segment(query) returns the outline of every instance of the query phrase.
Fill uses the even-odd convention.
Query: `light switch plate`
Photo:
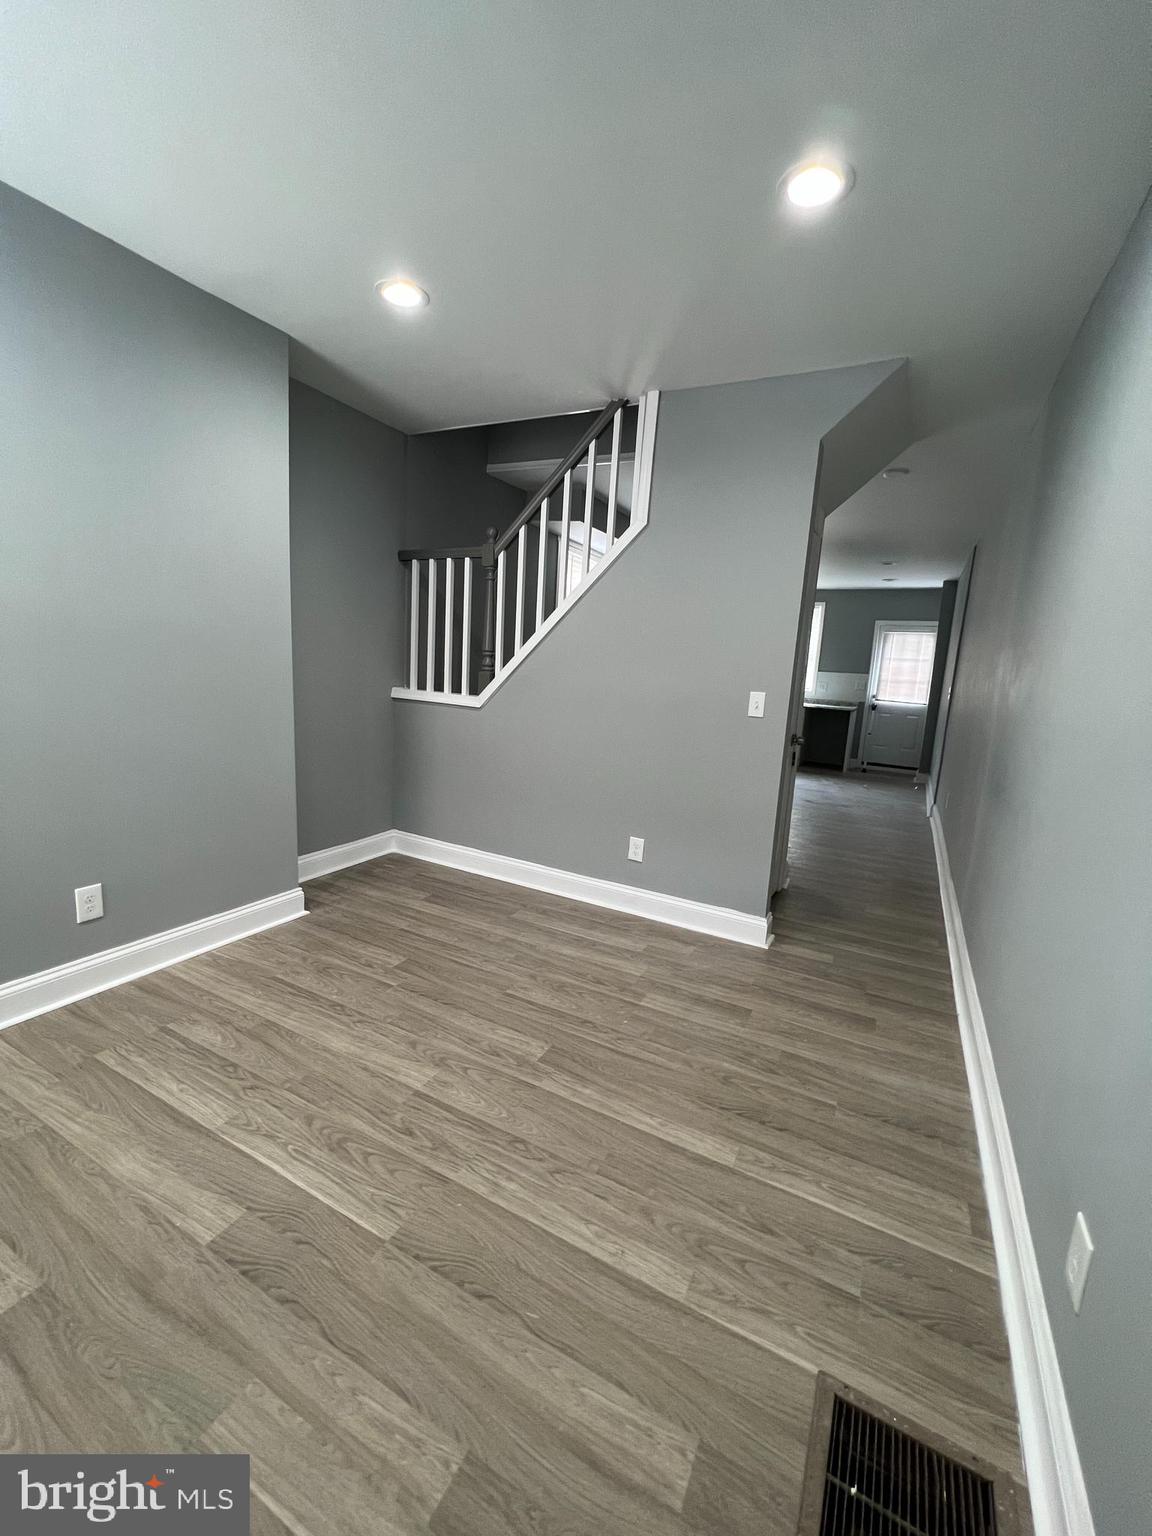
[[[765,710],[765,691],[753,691],[749,693],[748,717],[763,718]]]
[[[1077,1212],[1065,1265],[1065,1277],[1074,1312],[1080,1313],[1088,1272],[1094,1252],[1094,1246],[1082,1212]]]
[[[104,914],[102,885],[98,883],[76,889],[74,893],[77,924],[101,918]]]
[[[631,836],[629,839],[627,858],[631,861],[642,862],[644,855],[644,838],[635,836]]]

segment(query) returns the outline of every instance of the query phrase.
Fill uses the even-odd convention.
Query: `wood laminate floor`
[[[353,1536],[370,1533],[770,1536],[794,1531],[816,1371],[826,1369],[1015,1473],[1019,1471],[1013,1400],[923,801],[905,781],[808,775],[800,779],[790,889],[779,905],[776,944],[765,953],[404,859],[388,858],[308,885],[309,917],[6,1031],[0,1051],[0,1450],[239,1450],[252,1455],[256,1535]]]

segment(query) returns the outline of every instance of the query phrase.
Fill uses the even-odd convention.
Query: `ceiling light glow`
[[[809,209],[825,207],[839,200],[850,190],[853,180],[852,168],[830,161],[807,162],[793,168],[785,175],[783,183],[786,197],[796,208]]]
[[[402,309],[412,309],[428,306],[429,296],[427,292],[409,279],[395,278],[380,282],[377,286],[377,292],[391,306]]]

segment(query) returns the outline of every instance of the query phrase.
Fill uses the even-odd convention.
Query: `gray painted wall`
[[[824,625],[822,634],[819,667],[823,671],[865,673],[870,670],[875,623],[881,620],[900,621],[938,621],[940,605],[941,588],[898,588],[888,591],[882,588],[865,589],[819,589],[816,598],[825,603]]]
[[[300,853],[310,852],[373,835],[392,826],[393,703],[390,694],[404,664],[405,595],[397,553],[403,537],[406,438],[402,434],[295,381],[290,390],[291,563],[296,736],[297,815]]]
[[[0,273],[0,460],[4,464],[0,527],[0,865],[0,980],[25,975],[296,886],[288,524],[287,341],[281,334],[9,188],[0,187],[3,263]],[[98,880],[105,884],[105,918],[81,927],[74,922],[73,889]]]
[[[1152,1326],[1149,1307],[1152,1231],[1148,1186],[1152,1157],[1152,813],[1152,630],[1146,600],[1152,557],[1152,210],[1146,206],[1073,346],[1036,432],[1028,474],[1009,517],[977,553],[953,694],[938,799],[978,988],[991,1039],[1061,1366],[1100,1536],[1129,1536],[1152,1529]],[[1084,1211],[1097,1247],[1080,1316],[1073,1315],[1061,1271],[1077,1209]]]
[[[827,516],[876,475],[908,446],[914,435],[909,386],[909,372],[907,360],[891,363],[887,377],[827,434],[819,494],[821,511]]]
[[[649,527],[482,711],[402,702],[397,713],[396,820],[406,830],[761,915],[766,909],[770,856],[819,443],[822,436],[891,371],[891,363],[665,394],[661,401]],[[765,719],[747,718],[747,693],[755,687],[767,691]],[[643,865],[625,858],[629,833],[648,839]]]
[[[488,464],[510,464],[564,459],[585,430],[591,426],[600,411],[594,411],[495,424],[486,429]],[[634,405],[626,408],[621,427],[621,454],[632,454],[635,448],[637,410]],[[598,455],[609,450],[610,432],[598,450]]]

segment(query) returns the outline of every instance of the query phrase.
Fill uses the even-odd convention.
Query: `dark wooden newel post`
[[[484,584],[484,606],[482,638],[478,674],[478,691],[482,692],[493,681],[495,673],[496,621],[496,590],[497,560],[495,546],[497,531],[493,526],[486,530],[486,541],[482,549],[482,568]]]

